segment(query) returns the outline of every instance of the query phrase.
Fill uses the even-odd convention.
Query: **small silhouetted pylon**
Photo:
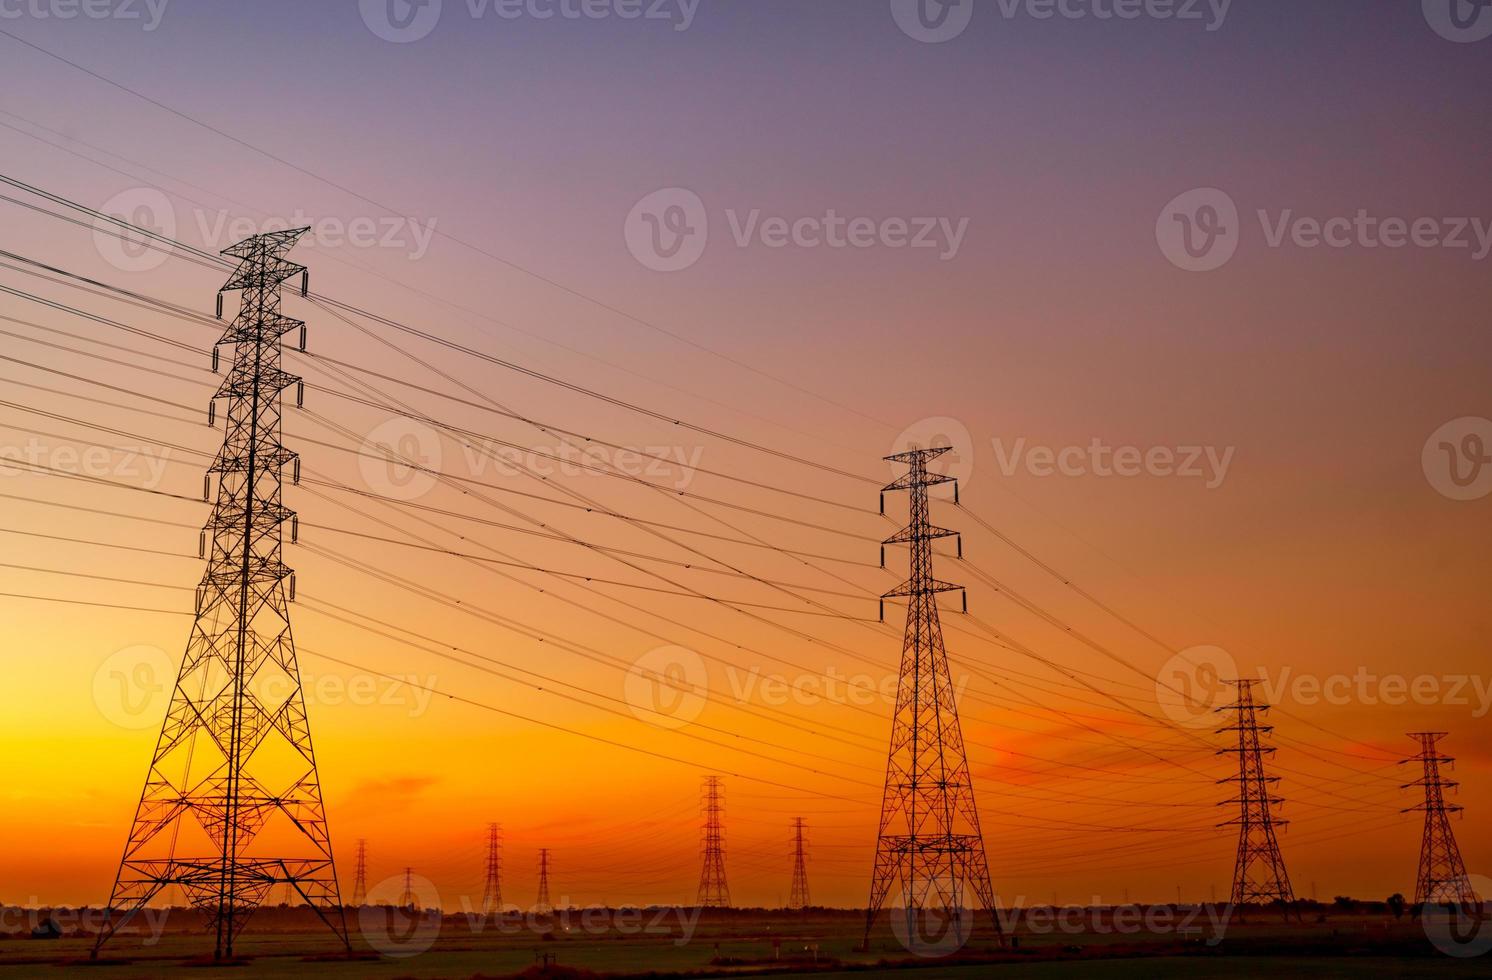
[[[1460,784],[1441,775],[1441,767],[1453,768],[1454,759],[1439,753],[1438,742],[1448,734],[1444,732],[1419,732],[1409,734],[1420,743],[1420,752],[1403,763],[1419,763],[1422,768],[1422,778],[1404,786],[1423,788],[1424,800],[1419,806],[1408,808],[1402,812],[1423,812],[1425,816],[1420,861],[1414,900],[1417,907],[1429,903],[1441,905],[1473,906],[1481,903],[1467,874],[1449,819],[1450,815],[1463,811],[1461,805],[1445,802],[1446,791],[1454,791]]]
[[[910,936],[924,934],[918,918],[931,913],[947,915],[953,934],[972,928],[961,923],[971,900],[988,913],[997,933],[1001,933],[975,797],[938,610],[937,595],[963,588],[937,579],[933,573],[933,541],[958,535],[930,523],[929,487],[952,482],[957,503],[957,485],[952,477],[929,472],[928,462],[948,452],[948,447],[910,450],[886,458],[909,466],[908,472],[882,489],[882,513],[885,492],[907,490],[910,496],[909,525],[883,542],[882,561],[886,544],[907,544],[910,548],[909,580],[882,596],[882,619],[886,598],[906,598],[908,609],[865,932],[866,949],[875,920],[896,885],[899,889]]]
[[[728,908],[731,903],[724,862],[723,799],[721,777],[712,775],[705,777],[702,798],[702,813],[704,820],[702,831],[702,867],[698,890],[697,906],[701,908]]]
[[[366,904],[367,897],[366,882],[366,850],[367,840],[360,838],[357,842],[357,846],[354,887],[352,892],[351,903],[354,907],[360,907]]]
[[[417,909],[419,903],[413,887],[413,875],[412,868],[406,867],[404,871],[404,886],[398,903],[399,907],[412,911]]]
[[[806,909],[810,903],[810,896],[806,872],[805,825],[804,817],[796,817],[794,821],[794,864],[789,904],[790,909]]]
[[[534,907],[536,912],[547,913],[553,910],[550,894],[550,888],[549,849],[540,849],[538,897]]]
[[[1262,736],[1272,731],[1272,726],[1259,723],[1259,714],[1268,712],[1270,705],[1256,702],[1254,695],[1255,680],[1235,680],[1226,682],[1237,689],[1235,702],[1216,710],[1234,714],[1233,724],[1217,729],[1218,733],[1236,733],[1238,745],[1218,750],[1218,754],[1236,754],[1239,758],[1237,775],[1221,779],[1219,783],[1237,783],[1238,795],[1224,803],[1238,806],[1238,816],[1217,826],[1238,826],[1239,834],[1231,903],[1239,913],[1252,904],[1281,903],[1287,918],[1294,905],[1295,897],[1276,837],[1276,828],[1289,823],[1275,817],[1274,810],[1285,802],[1271,791],[1280,778],[1268,775],[1262,760],[1276,750],[1262,744]]]
[[[490,823],[488,830],[488,844],[485,882],[481,910],[482,916],[492,916],[500,912],[502,900],[500,881],[500,831],[498,823]]]

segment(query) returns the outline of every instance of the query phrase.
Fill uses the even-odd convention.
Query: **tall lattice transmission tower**
[[[1427,903],[1464,906],[1479,905],[1481,900],[1472,886],[1450,823],[1450,815],[1464,810],[1460,805],[1445,802],[1446,792],[1455,790],[1460,784],[1443,776],[1440,767],[1453,768],[1454,758],[1440,754],[1438,743],[1449,733],[1441,732],[1419,732],[1408,735],[1419,742],[1420,752],[1402,764],[1419,763],[1422,768],[1421,778],[1403,787],[1424,789],[1423,803],[1402,812],[1422,812],[1425,816],[1420,860],[1414,900],[1417,907]]]
[[[413,885],[413,867],[405,867],[404,872],[404,883],[398,903],[398,907],[411,911],[417,910],[419,906],[419,901]]]
[[[1232,712],[1233,724],[1217,729],[1218,734],[1236,733],[1238,744],[1218,750],[1218,754],[1236,754],[1238,758],[1238,775],[1221,779],[1219,783],[1237,783],[1237,795],[1219,805],[1237,805],[1238,816],[1217,826],[1238,826],[1239,834],[1234,879],[1230,902],[1240,915],[1249,905],[1279,903],[1288,917],[1294,905],[1295,897],[1276,836],[1276,829],[1289,823],[1275,816],[1275,810],[1285,802],[1272,791],[1280,778],[1268,775],[1263,758],[1276,752],[1274,748],[1263,744],[1263,737],[1274,730],[1272,726],[1260,723],[1259,716],[1268,712],[1271,706],[1257,702],[1254,693],[1255,680],[1226,681],[1237,690],[1236,701],[1217,709],[1219,713]]]
[[[789,909],[806,909],[811,902],[806,870],[806,855],[805,822],[804,817],[795,817],[794,822],[794,862],[789,902]]]
[[[485,883],[480,914],[488,917],[496,915],[501,911],[502,900],[500,878],[501,865],[500,830],[498,823],[491,823],[488,827],[488,835]]]
[[[215,421],[218,398],[226,402],[224,442],[206,477],[205,497],[217,477],[215,504],[200,539],[207,566],[196,592],[196,617],[108,905],[125,913],[101,930],[93,952],[163,889],[174,884],[209,920],[217,957],[232,956],[239,930],[276,884],[289,883],[347,946],[347,933],[289,617],[295,577],[280,555],[287,522],[294,542],[296,519],[281,501],[284,468],[299,470],[299,457],[281,444],[284,391],[300,382],[281,368],[282,336],[298,331],[304,349],[304,324],[281,313],[281,284],[299,276],[304,296],[307,270],[283,257],[308,228],[254,236],[222,252],[240,262],[217,297],[221,315],[223,292],[240,291],[241,307],[217,344],[232,344],[231,365],[208,411],[209,424]],[[214,346],[213,367],[218,368],[220,346]]]
[[[727,908],[732,904],[725,870],[723,817],[724,809],[723,788],[720,776],[710,775],[705,778],[702,793],[702,866],[696,905],[701,908]]]
[[[350,904],[355,907],[360,907],[366,904],[367,898],[367,889],[366,885],[367,875],[367,839],[358,839],[357,844],[354,885]]]
[[[538,913],[550,913],[553,909],[550,894],[550,871],[549,860],[550,850],[546,848],[540,850],[539,875],[539,880],[537,900],[533,910]]]
[[[971,900],[988,913],[997,933],[1000,929],[978,813],[936,601],[938,594],[963,588],[937,579],[933,573],[933,541],[958,534],[930,523],[929,487],[952,482],[957,502],[957,484],[953,477],[929,472],[928,463],[950,450],[943,447],[907,451],[886,458],[908,466],[908,472],[882,489],[882,513],[885,492],[907,490],[910,496],[910,521],[905,528],[885,540],[884,545],[910,545],[910,579],[881,597],[883,619],[885,598],[906,598],[908,611],[865,934],[866,948],[877,916],[896,885],[911,936],[922,933],[915,920],[922,913],[935,910],[949,916],[956,931],[974,924],[961,922]]]

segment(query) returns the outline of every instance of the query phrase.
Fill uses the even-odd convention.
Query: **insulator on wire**
[[[299,524],[298,519],[298,515],[292,515],[291,524],[291,543],[293,544],[298,543],[298,530]]]
[[[962,590],[962,610],[965,615],[968,611],[968,601],[967,590]]]
[[[299,331],[298,348],[300,352],[305,352],[307,347],[307,328],[306,324],[302,323]]]
[[[205,529],[199,533],[199,557],[205,557],[206,553],[206,532]]]
[[[884,569],[886,566],[886,556],[885,547],[883,544],[880,549],[880,567]]]
[[[214,400],[209,402],[208,420],[207,424],[211,427],[215,426],[216,410],[216,402]]]
[[[212,365],[211,369],[213,373],[218,373],[220,364],[220,348],[214,344],[212,351]]]
[[[221,292],[217,294],[216,303],[216,318],[221,320],[223,316],[223,296]]]
[[[294,461],[293,465],[292,478],[293,485],[299,485],[301,470],[301,461],[299,456],[297,456]]]
[[[204,501],[210,500],[211,496],[211,478],[210,474],[204,474],[204,490],[203,497]]]
[[[953,484],[954,494],[954,502],[956,505],[960,505],[960,500],[959,485],[956,479]]]
[[[880,513],[883,517],[885,514],[885,495],[883,491],[880,495]]]
[[[884,612],[884,599],[881,599],[879,605],[879,616],[878,618],[880,622],[884,623],[885,619]]]
[[[298,381],[296,388],[296,408],[303,408],[304,404],[304,381]]]
[[[204,591],[202,587],[198,586],[195,591],[195,611],[200,614],[202,610],[204,597]]]
[[[956,536],[956,542],[957,558],[961,560],[963,559],[963,554],[962,539],[961,534]]]
[[[289,593],[288,598],[290,602],[294,602],[296,598],[296,578],[295,573],[292,572],[289,577]]]
[[[303,270],[300,295],[304,298],[308,296],[309,282],[309,269]]]

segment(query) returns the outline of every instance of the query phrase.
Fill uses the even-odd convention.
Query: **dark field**
[[[1418,921],[1373,914],[1342,914],[1298,924],[1262,917],[1223,925],[1198,912],[1157,907],[1150,916],[1116,924],[1111,913],[1072,910],[1062,925],[1040,912],[1014,929],[1015,948],[1001,950],[986,923],[955,953],[914,956],[883,921],[867,953],[857,950],[862,920],[858,914],[819,911],[805,915],[746,911],[701,916],[676,908],[623,913],[579,911],[544,921],[512,915],[497,923],[457,915],[412,917],[391,910],[371,909],[349,914],[355,957],[335,956],[336,943],[306,910],[266,909],[255,916],[237,949],[241,960],[228,966],[202,959],[213,945],[191,912],[168,915],[157,940],[148,940],[148,930],[114,938],[97,964],[88,961],[91,938],[73,932],[61,939],[34,939],[20,931],[14,909],[6,925],[13,933],[0,943],[0,978],[51,977],[80,973],[111,977],[260,977],[298,975],[334,978],[370,977],[599,976],[657,975],[706,976],[770,975],[787,977],[936,978],[1183,977],[1205,980],[1266,976],[1336,978],[1492,976],[1492,957],[1453,958],[1436,949]]]

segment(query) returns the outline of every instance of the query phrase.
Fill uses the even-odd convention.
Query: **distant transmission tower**
[[[1223,803],[1238,805],[1239,816],[1217,826],[1239,826],[1239,836],[1231,903],[1240,915],[1250,904],[1281,903],[1287,919],[1293,907],[1295,898],[1276,837],[1276,829],[1289,823],[1274,817],[1274,810],[1285,801],[1271,792],[1279,777],[1268,776],[1263,763],[1264,756],[1274,754],[1275,748],[1262,745],[1261,736],[1272,731],[1272,726],[1259,723],[1258,715],[1269,711],[1270,705],[1257,703],[1254,696],[1255,680],[1236,680],[1227,682],[1237,689],[1237,701],[1216,710],[1234,713],[1234,724],[1216,730],[1220,733],[1237,733],[1237,746],[1218,750],[1218,754],[1238,754],[1238,776],[1223,778],[1219,783],[1235,782],[1239,788],[1237,796]]]
[[[488,829],[488,848],[486,866],[486,876],[481,911],[482,916],[494,916],[501,911],[502,900],[500,882],[500,846],[499,825],[491,822]]]
[[[906,490],[910,493],[910,523],[883,544],[910,544],[910,579],[881,598],[883,619],[885,598],[906,597],[908,609],[874,869],[865,929],[866,948],[875,919],[896,884],[912,935],[921,934],[915,919],[924,909],[947,913],[956,932],[970,897],[989,914],[997,933],[1000,929],[977,809],[936,602],[937,594],[962,589],[933,576],[933,541],[957,533],[931,525],[928,488],[943,483],[955,482],[952,477],[929,473],[928,462],[950,451],[944,447],[912,450],[887,457],[888,461],[907,464],[909,471],[884,488],[884,492]]]
[[[547,913],[553,910],[550,894],[549,849],[540,849],[539,883],[537,900],[535,906],[535,911],[541,913]]]
[[[412,868],[406,867],[404,873],[404,886],[397,906],[412,911],[417,910],[419,902],[413,887],[413,875]]]
[[[1450,815],[1464,810],[1460,805],[1445,803],[1446,790],[1454,791],[1460,784],[1441,775],[1441,766],[1453,767],[1454,759],[1440,754],[1437,743],[1448,734],[1441,732],[1417,732],[1409,735],[1420,743],[1420,753],[1403,763],[1419,762],[1422,767],[1422,777],[1414,783],[1405,784],[1405,788],[1418,787],[1424,790],[1424,802],[1403,812],[1423,812],[1425,816],[1420,861],[1414,900],[1417,907],[1426,904],[1473,906],[1481,903],[1468,877],[1449,819]]]
[[[702,867],[696,906],[702,908],[729,908],[731,901],[724,864],[723,797],[720,776],[705,776],[702,800],[702,810],[705,823],[702,829]]]
[[[281,445],[283,392],[300,381],[280,368],[282,335],[298,331],[304,348],[304,324],[281,313],[281,285],[299,276],[304,295],[306,270],[283,257],[308,228],[253,236],[223,252],[241,262],[217,297],[221,314],[222,292],[241,291],[241,309],[218,343],[233,345],[232,364],[215,397],[227,400],[223,446],[208,472],[206,494],[217,476],[216,502],[200,538],[207,567],[196,592],[196,617],[108,905],[125,913],[100,931],[93,952],[165,888],[174,884],[207,917],[215,937],[215,957],[231,957],[240,928],[276,884],[288,882],[347,946],[347,933],[289,619],[295,577],[280,557],[284,525],[291,521],[291,541],[295,540],[295,517],[281,502],[283,468],[299,469],[298,455]],[[209,423],[216,417],[216,399],[209,409]]]
[[[366,839],[358,839],[357,844],[355,879],[351,902],[354,907],[360,907],[365,905],[367,900],[366,881]]]
[[[805,909],[811,903],[806,871],[805,826],[804,818],[798,816],[794,821],[794,836],[795,840],[794,857],[794,864],[789,904],[789,909]]]

